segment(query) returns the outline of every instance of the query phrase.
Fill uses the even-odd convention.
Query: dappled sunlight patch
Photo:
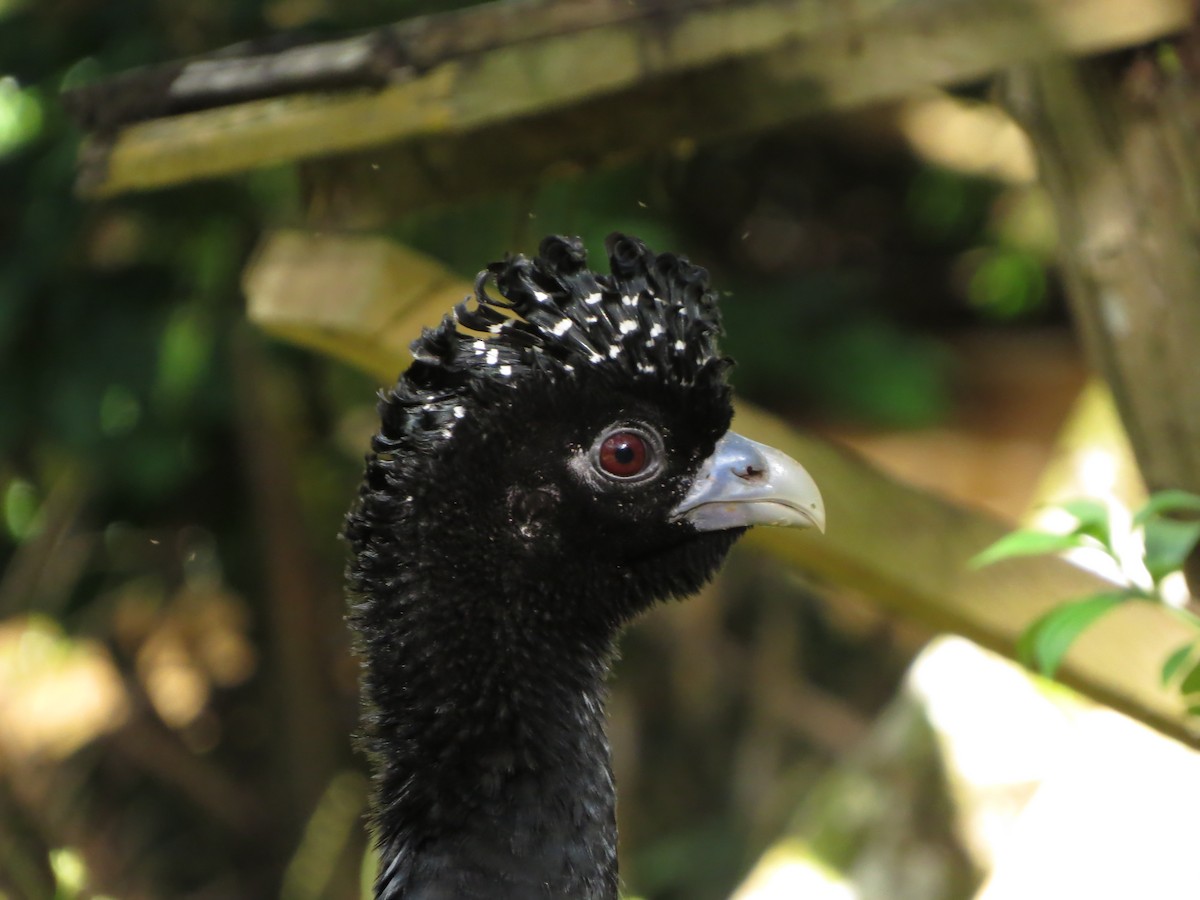
[[[1032,147],[1025,133],[1007,113],[996,105],[961,99],[940,91],[907,100],[901,109],[900,126],[902,133],[919,155],[939,165],[962,172],[994,178],[1003,182],[1026,183],[1032,181],[1036,175],[1036,164]]]
[[[923,706],[940,745],[964,843],[981,868],[990,868],[1014,827],[1015,820],[1068,743],[1070,732],[1070,693],[1065,689],[1049,695],[1040,682],[1020,667],[961,638],[947,637],[933,641],[912,666],[906,686]]]
[[[177,631],[164,629],[147,641],[138,654],[138,672],[155,710],[164,722],[174,728],[182,728],[192,723],[207,705],[210,694],[209,687],[200,670],[194,663]]]
[[[764,855],[745,883],[733,896],[732,900],[791,900],[802,897],[806,900],[858,900],[860,893],[841,874],[818,858],[806,842],[799,840],[790,840],[778,844]]]
[[[69,638],[52,620],[39,616],[28,616],[0,622],[0,682],[6,686],[0,694],[0,755],[16,765],[40,758],[62,760],[94,739],[121,726],[129,716],[130,704],[122,681],[106,649],[93,640]]]
[[[1200,755],[1112,710],[1096,708],[1069,689],[1029,674],[1013,663],[960,638],[939,638],[922,653],[911,670],[906,688],[922,702],[942,748],[962,839],[982,869],[994,873],[978,900],[1042,897],[1128,898],[1174,896],[1191,875],[1192,812],[1200,803]]]
[[[1110,710],[1094,709],[1079,717],[1071,730],[1070,741],[1018,821],[1012,837],[1003,848],[995,870],[977,900],[1021,900],[1032,897],[1086,897],[1095,900],[1192,896],[1195,883],[1195,810],[1200,804],[1200,754]]]
[[[245,682],[257,667],[257,655],[247,633],[249,625],[248,615],[240,600],[213,585],[184,587],[165,608],[146,620],[145,598],[136,591],[122,598],[118,607],[128,631],[142,629],[135,656],[137,673],[157,713],[165,723],[176,729],[186,728],[196,722],[207,707],[214,689],[234,687]]]

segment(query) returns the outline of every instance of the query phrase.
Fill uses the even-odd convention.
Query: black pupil
[[[617,462],[623,465],[631,464],[635,459],[637,453],[628,441],[621,441],[614,449],[614,456]]]

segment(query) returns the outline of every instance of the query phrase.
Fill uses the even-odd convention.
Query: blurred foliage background
[[[347,897],[358,893],[365,783],[349,739],[356,717],[356,675],[341,624],[339,521],[356,488],[376,386],[363,375],[256,335],[245,325],[238,279],[263,227],[302,221],[297,185],[287,169],[104,202],[80,202],[70,189],[80,137],[56,102],[64,87],[292,28],[329,35],[447,7],[446,3],[298,0],[0,1],[0,528],[0,896]],[[1058,334],[1066,323],[1049,263],[1054,229],[1027,162],[999,171],[966,145],[958,160],[930,156],[921,139],[938,115],[991,116],[979,92],[970,89],[548,181],[537,190],[457,203],[401,221],[392,234],[468,277],[508,250],[530,251],[544,232],[578,233],[595,249],[610,230],[627,230],[710,266],[722,292],[738,390],[796,419],[845,437],[958,427],[987,416],[968,362],[986,361],[1000,383],[1011,373],[1025,334]],[[925,636],[850,599],[822,596],[794,577],[739,556],[708,596],[654,615],[628,637],[613,702],[627,885],[646,897],[700,900],[726,896],[811,787],[862,738]],[[920,821],[947,854],[946,875],[933,897],[968,897],[980,876],[938,809],[936,766]],[[786,717],[763,712],[783,692]],[[1054,338],[1048,354],[1071,353],[1069,340]]]

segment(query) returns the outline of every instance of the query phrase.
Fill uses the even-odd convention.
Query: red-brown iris
[[[651,451],[645,438],[636,432],[625,430],[618,430],[607,436],[599,446],[598,461],[604,472],[617,478],[633,478],[643,473],[651,462]]]

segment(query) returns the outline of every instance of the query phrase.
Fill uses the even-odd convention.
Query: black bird
[[[380,400],[381,423],[345,533],[354,555],[349,574],[352,619],[363,663],[363,742],[374,767],[373,829],[381,860],[375,895],[392,900],[616,899],[618,892],[614,790],[604,718],[605,682],[615,639],[623,624],[658,600],[691,594],[710,578],[739,534],[754,523],[823,527],[822,497],[804,468],[783,454],[728,431],[732,413],[727,360],[718,353],[719,315],[706,271],[673,254],[656,255],[635,238],[612,234],[606,242],[612,275],[593,274],[579,239],[548,237],[533,260],[516,255],[479,273],[473,304],[465,301],[413,344],[413,364]]]

